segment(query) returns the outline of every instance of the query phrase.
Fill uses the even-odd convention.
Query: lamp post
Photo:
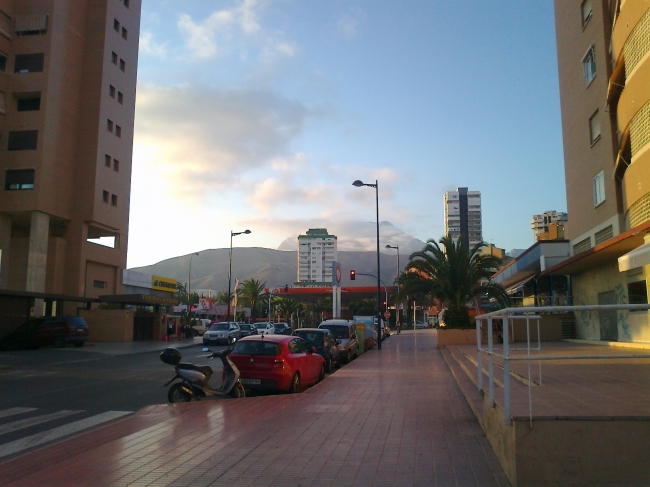
[[[398,290],[398,294],[399,292],[399,278],[401,273],[400,262],[399,249],[399,245],[394,246],[388,245],[386,245],[385,248],[390,249],[396,249],[397,251],[397,268]],[[396,297],[396,323],[399,322],[399,311],[397,299],[397,295]]]
[[[381,296],[380,298],[381,290],[380,267],[380,254],[379,231],[378,196],[378,180],[376,180],[375,184],[366,184],[359,180],[355,180],[352,184],[356,187],[368,186],[376,189],[376,233],[377,255],[377,324],[378,346],[378,350],[381,350],[382,337],[381,336],[381,321],[382,317],[381,308]]]
[[[227,322],[230,322],[231,298],[231,278],[232,256],[232,240],[233,236],[244,234],[249,234],[252,232],[248,229],[242,232],[230,232],[230,244],[229,261],[228,284],[228,294],[227,317]]]
[[[273,321],[271,315],[271,302],[273,294],[276,288],[281,287],[279,286],[275,286],[269,289],[268,313],[268,317],[270,323],[271,322]]]
[[[188,275],[188,302],[189,300],[191,295],[191,265],[193,256],[198,256],[200,252],[196,252],[191,255],[190,259]],[[189,306],[189,301],[188,303]]]

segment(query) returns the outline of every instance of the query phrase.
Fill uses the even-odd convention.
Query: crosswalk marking
[[[60,438],[64,437],[121,417],[131,414],[134,411],[109,411],[60,426],[51,429],[2,444],[0,444],[0,458],[6,457],[30,448],[41,445]],[[36,408],[24,408],[33,410]],[[11,408],[15,410],[21,408]],[[74,411],[77,413],[81,411]]]
[[[2,425],[0,425],[0,435],[12,432],[40,424],[83,412],[83,410],[63,410],[58,412],[32,417]]]
[[[37,410],[39,408],[17,407],[13,407],[15,408],[11,408],[4,410],[0,411],[0,418],[2,418],[14,415],[20,414]]]

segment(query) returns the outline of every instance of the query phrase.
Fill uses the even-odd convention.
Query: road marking
[[[10,416],[37,410],[39,408],[18,407],[14,407],[16,408],[11,408],[3,410],[0,410],[0,418],[2,418]]]
[[[62,410],[57,412],[28,418],[1,425],[0,426],[0,435],[8,433],[58,419],[83,412],[83,410]]]
[[[17,453],[26,449],[34,447],[98,425],[133,413],[130,411],[108,411],[88,418],[80,420],[39,433],[0,445],[0,458]]]

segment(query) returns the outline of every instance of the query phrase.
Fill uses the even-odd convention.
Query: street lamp
[[[200,252],[196,252],[191,255],[190,259],[188,275],[188,300],[189,302],[191,291],[191,265],[193,256],[198,256]]]
[[[388,245],[386,245],[385,248],[390,249],[396,249],[397,251],[397,268],[398,290],[398,294],[399,292],[399,279],[401,272],[400,264],[399,249],[399,245],[394,246]],[[400,322],[399,321],[399,311],[397,299],[397,295],[396,298],[396,323]]]
[[[381,321],[382,317],[381,310],[381,296],[380,298],[381,290],[380,267],[380,255],[379,232],[378,194],[378,181],[376,180],[375,184],[366,184],[359,180],[357,180],[352,183],[354,187],[360,187],[364,186],[371,187],[376,189],[376,217],[377,263],[377,324],[378,346],[378,350],[381,350],[382,337],[381,336]]]
[[[229,261],[228,284],[228,294],[227,317],[227,322],[230,322],[231,298],[231,278],[232,256],[232,240],[233,236],[244,234],[249,234],[252,232],[248,229],[242,232],[230,232],[230,244]]]

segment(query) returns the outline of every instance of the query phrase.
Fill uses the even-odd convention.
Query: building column
[[[27,268],[26,291],[42,293],[45,292],[47,256],[49,237],[49,228],[50,216],[44,213],[35,211],[31,215],[31,225]],[[43,299],[35,299],[34,306],[34,316],[42,316],[43,312]]]
[[[0,214],[0,289],[7,289],[9,284],[9,273],[10,251],[12,219],[9,215],[4,214]]]

